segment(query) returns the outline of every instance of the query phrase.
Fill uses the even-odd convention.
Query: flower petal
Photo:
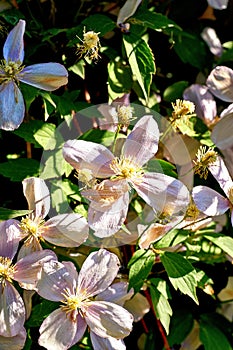
[[[213,95],[209,92],[207,87],[204,85],[196,84],[192,84],[192,85],[185,89],[183,95],[184,99],[193,102],[195,105],[195,113],[196,113],[198,117],[202,119],[208,123],[213,121],[217,114],[217,109],[216,102],[214,99]]]
[[[19,223],[18,221],[13,219],[9,219],[0,223],[0,231],[1,235],[0,244],[0,256],[9,258],[12,260],[14,257],[17,251],[20,239],[21,239],[20,234]]]
[[[215,162],[208,167],[209,170],[214,177],[218,182],[220,186],[226,195],[228,198],[229,196],[229,192],[233,186],[233,182],[229,173],[228,169],[225,164],[223,160],[220,156],[218,156]]]
[[[60,308],[51,313],[44,321],[39,329],[40,335],[38,342],[42,346],[49,350],[66,350],[68,349],[82,338],[86,328],[86,324],[80,315],[75,322],[69,317],[67,317],[66,313]]]
[[[226,9],[228,5],[228,1],[230,0],[207,0],[209,5],[210,6],[215,9],[220,10]]]
[[[226,115],[218,121],[218,122],[214,127],[211,134],[211,138],[212,140],[219,149],[224,150],[228,148],[233,146],[233,112],[227,115]]]
[[[21,72],[17,74],[17,78],[22,82],[43,90],[49,91],[53,91],[68,83],[68,73],[64,66],[58,63],[49,63],[35,64],[24,68]]]
[[[150,305],[146,297],[139,293],[136,293],[133,297],[133,298],[129,300],[124,304],[124,308],[130,312],[133,316],[134,318],[134,322],[137,322],[141,320],[144,316],[144,315],[150,311]]]
[[[115,254],[111,253],[104,249],[101,249],[97,251],[90,254],[84,262],[80,271],[78,279],[78,289],[80,292],[84,292],[89,296],[93,296],[101,292],[107,288],[112,282],[116,276],[119,269],[119,265],[120,265],[118,257]]]
[[[115,173],[110,169],[109,165],[114,158],[113,154],[103,145],[92,142],[80,140],[68,140],[63,147],[63,155],[65,159],[74,169],[79,170],[91,170],[93,177],[105,178],[113,175]]]
[[[6,337],[0,336],[0,342],[1,350],[22,350],[24,346],[26,339],[27,336],[25,328],[22,328],[20,332],[16,335],[12,337]]]
[[[223,51],[222,45],[219,38],[218,37],[214,28],[209,27],[205,27],[201,34],[202,39],[204,40],[209,47],[210,50],[212,54],[218,57],[219,57],[222,55]]]
[[[45,223],[43,227],[42,237],[52,244],[64,247],[77,247],[86,241],[89,231],[89,227],[85,218],[78,214],[74,214],[64,214],[58,215],[52,218]]]
[[[33,217],[39,217],[44,218],[47,216],[50,209],[50,196],[48,188],[44,180],[39,178],[33,177],[29,178],[27,178],[22,181],[23,187],[23,193],[27,200],[29,210],[33,210]]]
[[[0,335],[7,337],[11,337],[17,335],[21,330],[25,321],[25,310],[23,301],[20,295],[13,285],[6,281],[4,286],[1,282],[0,285]]]
[[[122,153],[126,158],[131,158],[137,165],[142,166],[150,159],[154,156],[158,149],[159,135],[159,131],[157,123],[154,119],[152,115],[146,115],[140,119],[135,125],[133,129],[127,138],[124,145]]]
[[[189,192],[186,186],[180,181],[174,178],[161,173],[146,173],[143,178],[142,182],[138,184],[134,183],[133,185],[139,195],[143,198],[145,202],[157,211],[161,213],[165,212],[171,215],[180,212],[185,212],[190,200]]]
[[[222,100],[228,102],[233,102],[233,70],[226,66],[218,66],[212,70],[207,79],[206,84],[213,95]]]
[[[110,302],[100,301],[89,302],[84,316],[87,323],[91,330],[92,331],[99,336],[104,338],[111,337],[121,339],[129,335],[132,329],[133,317],[129,312],[122,307],[116,304]]]
[[[209,216],[221,215],[222,214],[226,212],[229,208],[229,203],[227,199],[214,190],[206,186],[197,186],[193,188],[192,195],[194,201],[198,209],[202,212]]]
[[[72,276],[70,273],[71,269],[67,269],[66,265],[61,263],[56,260],[52,260],[43,264],[42,270],[41,277],[37,284],[37,293],[44,298],[48,300],[55,301],[60,301],[65,298],[62,293],[67,289],[72,290],[73,286],[73,281]],[[73,268],[74,270],[74,265]]]
[[[24,57],[24,44],[23,37],[24,35],[26,22],[24,20],[20,19],[16,26],[12,29],[8,35],[3,48],[3,55],[4,59],[8,62],[9,61],[15,62],[20,61],[22,64]]]
[[[24,102],[22,93],[17,86],[13,81],[9,81],[4,83],[0,85],[0,129],[6,130],[8,131],[17,129],[22,122],[24,118],[25,110]]]
[[[99,300],[113,302],[121,306],[123,306],[126,301],[130,299],[133,296],[134,292],[132,287],[128,293],[128,288],[129,284],[126,282],[116,282],[118,283],[114,283],[102,292],[98,294],[96,298],[94,299],[99,301],[101,301]]]
[[[95,334],[94,332],[90,331],[90,336],[93,347],[94,350],[126,350],[126,347],[122,339],[117,339],[112,337],[104,338],[101,337]]]
[[[44,250],[35,252],[21,259],[15,264],[15,268],[14,279],[19,282],[27,285],[28,284],[34,286],[35,286],[37,282],[40,277],[43,264],[51,260],[57,260],[56,254],[52,251],[47,249]],[[34,289],[32,288],[26,288],[26,286],[23,287],[26,289]]]

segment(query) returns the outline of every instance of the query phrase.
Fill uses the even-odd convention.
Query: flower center
[[[76,321],[77,316],[80,311],[81,311],[81,315],[84,310],[81,309],[85,307],[85,301],[89,301],[88,300],[85,294],[86,293],[78,293],[77,289],[75,293],[72,293],[68,288],[63,291],[65,292],[61,294],[64,296],[64,299],[61,301],[64,305],[61,306],[62,310],[66,312],[66,314],[70,314],[71,319],[74,321]]]
[[[144,174],[144,173],[143,169],[132,161],[132,159],[123,157],[117,158],[117,157],[112,160],[110,167],[114,172],[116,175],[117,179],[124,179],[136,181],[137,180],[141,180]]]
[[[13,265],[11,259],[10,259],[6,257],[1,257],[0,255],[0,283],[3,283],[4,285],[4,281],[7,280],[10,282],[12,282],[12,280],[15,270]]]
[[[210,147],[207,151],[206,148],[206,146],[201,146],[198,150],[196,156],[196,161],[193,161],[195,165],[194,167],[194,171],[195,173],[200,175],[201,178],[207,179],[208,173],[208,167],[214,163],[217,159],[217,152],[216,152],[211,148]]]
[[[194,202],[190,203],[188,207],[186,212],[186,216],[190,218],[193,218],[194,222],[196,220],[200,212],[199,211],[195,204],[193,203]]]
[[[96,33],[93,31],[89,31],[85,33],[84,34],[84,40],[83,42],[87,50],[93,49],[94,48],[98,46],[99,44],[99,39],[98,34],[100,33]]]
[[[132,121],[132,113],[133,111],[131,107],[130,106],[126,106],[122,105],[124,106],[118,106],[117,109],[117,113],[119,124],[121,124],[125,126],[128,126],[130,122],[131,119]]]
[[[24,67],[20,61],[15,62],[11,61],[6,62],[5,60],[2,60],[0,66],[0,68],[4,70],[5,74],[0,74],[0,83],[2,83],[5,81],[13,80],[17,80],[16,75],[23,70]]]
[[[37,240],[42,239],[41,234],[41,226],[45,223],[43,222],[45,221],[40,219],[42,218],[38,217],[33,220],[27,217],[23,219],[22,218],[20,225],[20,227],[24,234],[30,238],[33,237],[37,239]]]
[[[175,120],[187,115],[187,114],[191,114],[194,113],[195,109],[195,105],[192,102],[184,100],[183,101],[178,99],[177,98],[176,103],[172,103],[173,110],[172,116],[174,119]]]
[[[96,183],[96,179],[93,175],[91,170],[89,169],[83,168],[85,169],[80,169],[78,172],[78,177],[79,181],[83,183],[85,186],[86,187],[93,187]]]

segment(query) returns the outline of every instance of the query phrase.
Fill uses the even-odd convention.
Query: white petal
[[[93,347],[94,350],[126,350],[126,347],[122,339],[117,339],[112,337],[106,338],[104,338],[100,337],[93,332],[91,330],[90,335],[90,336]]]
[[[51,313],[44,321],[39,329],[40,335],[38,343],[42,346],[49,350],[67,350],[78,341],[82,338],[86,328],[86,324],[80,316],[75,321],[66,315],[66,313],[59,308]]]
[[[228,170],[223,160],[220,156],[218,156],[215,162],[209,166],[209,170],[214,177],[218,182],[220,186],[228,198],[229,194],[229,190],[233,187],[233,182],[230,175]]]
[[[11,337],[17,335],[21,330],[25,321],[25,310],[23,301],[20,295],[16,289],[7,281],[5,281],[5,286],[0,282],[0,335],[7,337]]]
[[[226,66],[216,66],[211,72],[208,77],[206,81],[206,84],[213,95],[222,100],[228,102],[233,102],[233,70],[230,68]]]
[[[1,234],[0,245],[0,256],[5,257],[12,259],[13,259],[17,251],[20,239],[21,239],[19,225],[19,221],[12,219],[11,219],[1,222],[0,223],[0,230]]]
[[[6,337],[0,336],[0,346],[1,350],[22,350],[24,346],[26,339],[26,331],[23,327],[20,332],[16,335],[12,337]]]
[[[227,115],[226,115],[218,121],[218,122],[214,127],[211,134],[211,138],[212,140],[219,149],[224,150],[228,148],[233,146],[233,112]]]
[[[29,210],[33,210],[33,216],[36,217],[40,217],[44,218],[48,213],[50,208],[50,196],[48,188],[44,180],[39,178],[33,177],[29,178],[26,178],[26,179],[22,181],[23,187],[24,196],[26,197],[28,204]]]
[[[112,153],[103,145],[92,142],[80,140],[68,140],[63,147],[63,156],[67,162],[77,170],[91,170],[93,177],[105,178],[113,175],[113,171],[110,169],[109,165],[114,157]]]
[[[150,115],[146,115],[140,119],[135,125],[133,129],[129,135],[126,140],[123,148],[122,155],[127,158],[131,158],[137,165],[142,166],[150,159],[154,156],[158,149],[159,135],[159,131],[157,123],[153,118],[154,117]]]
[[[125,302],[131,298],[133,296],[134,292],[132,287],[128,293],[128,283],[126,282],[116,282],[118,283],[114,283],[106,289],[103,292],[99,293],[95,299],[96,300],[101,301],[99,300],[113,302],[121,306],[123,306]]]
[[[132,299],[128,300],[124,305],[124,308],[128,310],[133,316],[134,318],[134,322],[137,322],[141,320],[144,316],[144,315],[150,311],[150,305],[147,299],[142,294],[138,293],[134,295]]]
[[[222,214],[226,212],[229,208],[229,203],[227,199],[214,190],[208,187],[204,186],[197,186],[193,188],[192,195],[194,201],[198,209],[202,212],[209,216],[221,215]]]
[[[109,302],[99,301],[93,301],[88,304],[85,315],[85,319],[88,325],[92,331],[101,337],[112,337],[116,338],[121,339],[129,335],[132,329],[133,317],[130,313],[120,306]]]
[[[47,221],[43,227],[43,231],[42,235],[49,243],[64,247],[77,247],[86,241],[89,232],[89,228],[86,219],[82,216],[78,214],[74,214],[70,213],[71,214],[64,214],[58,215],[54,217]]]
[[[118,257],[115,254],[111,253],[104,249],[101,249],[97,251],[90,254],[87,258],[83,264],[79,274],[78,281],[78,288],[80,292],[84,291],[88,295],[95,295],[101,292],[107,288],[112,282],[116,276],[120,265]]]

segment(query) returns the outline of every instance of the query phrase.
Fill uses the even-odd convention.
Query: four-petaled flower
[[[71,164],[80,174],[87,171],[91,174],[93,178],[106,179],[90,188],[82,191],[83,195],[90,200],[88,212],[88,223],[98,237],[106,237],[115,233],[120,229],[126,218],[129,204],[129,190],[132,188],[137,191],[138,195],[159,214],[167,212],[167,206],[172,213],[185,212],[190,200],[189,192],[185,185],[180,181],[163,173],[147,172],[143,167],[155,154],[158,150],[159,134],[159,130],[156,122],[151,115],[146,115],[137,122],[125,141],[120,157],[115,157],[111,151],[104,146],[93,142],[78,140],[68,140],[63,147],[63,153],[65,160]]]
[[[25,67],[23,64],[24,56],[24,45],[23,38],[26,22],[20,19],[18,23],[10,32],[5,42],[3,49],[3,59],[0,65],[0,129],[9,130],[13,130],[19,127],[23,120],[25,111],[23,96],[18,86],[19,81],[44,90],[51,91],[57,89],[63,85],[67,84],[68,78],[68,73],[64,66],[58,63],[48,63],[36,64]]]
[[[9,337],[13,337],[17,335],[22,331],[25,319],[25,309],[23,301],[19,293],[13,285],[13,280],[17,281],[24,286],[25,289],[35,289],[37,281],[40,277],[42,264],[51,260],[56,260],[56,254],[50,250],[46,250],[35,252],[19,260],[14,265],[13,259],[16,255],[20,239],[20,232],[17,220],[11,219],[0,223],[0,336]]]
[[[46,299],[62,303],[61,307],[52,312],[44,321],[40,328],[39,344],[49,350],[63,350],[68,349],[75,344],[82,338],[88,325],[91,332],[91,338],[93,346],[95,350],[100,349],[100,338],[110,346],[113,343],[123,346],[120,340],[129,335],[132,328],[133,316],[121,306],[102,298],[99,300],[92,299],[108,288],[115,278],[118,272],[119,266],[119,261],[116,255],[104,249],[101,249],[90,254],[83,264],[78,275],[75,267],[72,262],[65,262],[61,263],[51,261],[44,264],[40,280],[37,286],[39,295]],[[109,350],[117,348],[109,347]]]

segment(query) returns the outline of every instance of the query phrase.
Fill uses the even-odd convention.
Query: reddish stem
[[[159,319],[157,318],[156,313],[154,309],[150,294],[149,294],[148,290],[145,290],[144,292],[147,299],[150,305],[152,312],[156,319],[158,328],[159,330],[164,343],[164,346],[165,350],[171,350],[169,343],[168,343],[166,335],[161,323]]]

